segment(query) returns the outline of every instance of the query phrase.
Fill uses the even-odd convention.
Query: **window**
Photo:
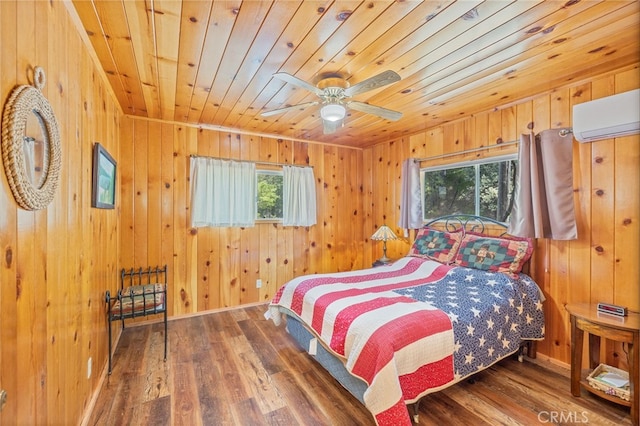
[[[457,213],[479,215],[495,219],[505,223],[508,219],[513,205],[515,184],[517,175],[517,154],[506,156],[490,158],[472,162],[459,163],[421,169],[421,181],[423,197],[423,218],[427,220],[440,216]]]
[[[257,186],[257,191],[256,216],[257,220],[283,220],[283,171],[260,170],[256,170]]]

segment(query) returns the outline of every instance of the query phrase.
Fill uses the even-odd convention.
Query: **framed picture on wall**
[[[95,143],[93,151],[93,172],[92,195],[92,207],[104,209],[114,209],[115,205],[115,196],[116,172],[117,166],[116,162],[113,158],[100,143]]]

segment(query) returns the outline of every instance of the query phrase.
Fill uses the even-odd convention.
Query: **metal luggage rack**
[[[167,292],[167,264],[162,267],[132,269],[127,270],[123,268],[121,272],[120,289],[116,297],[112,298],[110,292],[106,291],[105,299],[108,311],[109,337],[109,375],[112,371],[112,329],[111,322],[121,320],[123,330],[125,326],[125,319],[157,314],[163,314],[164,332],[164,361],[167,359]]]

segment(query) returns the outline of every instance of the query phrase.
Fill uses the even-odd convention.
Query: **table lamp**
[[[373,240],[383,241],[383,257],[378,260],[378,262],[383,263],[389,263],[391,259],[388,258],[386,254],[387,249],[386,244],[386,240],[395,240],[398,238],[391,229],[385,225],[381,225],[378,229],[371,237],[372,241]]]

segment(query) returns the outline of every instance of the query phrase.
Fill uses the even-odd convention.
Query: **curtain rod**
[[[514,145],[519,143],[519,140],[514,140],[512,141],[470,149],[463,151],[452,153],[438,155],[429,157],[421,158],[414,159],[415,162],[421,162],[425,161],[445,158],[455,156],[463,155],[484,150]],[[563,137],[573,133],[572,128],[563,128],[558,130],[559,135]]]
[[[288,163],[272,162],[245,160],[234,159],[218,157],[207,156],[203,156],[192,154],[189,158],[208,158],[222,160],[227,161],[246,162],[253,163],[257,165],[281,166],[288,166],[304,168],[312,168],[315,166],[309,165],[300,165]]]

